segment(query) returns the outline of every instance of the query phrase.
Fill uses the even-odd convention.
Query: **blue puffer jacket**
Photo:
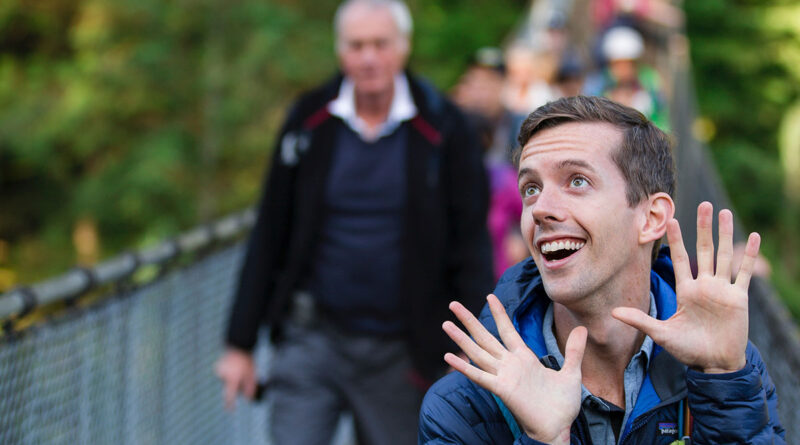
[[[752,344],[747,344],[747,363],[744,369],[730,374],[712,375],[688,369],[658,345],[654,346],[649,366],[633,411],[620,436],[619,444],[669,444],[679,438],[677,425],[682,423],[683,406],[687,397],[693,421],[692,444],[784,444],[784,431],[779,422],[777,410],[777,394],[758,351]],[[517,437],[512,431],[516,424],[507,408],[501,407],[491,393],[472,383],[461,373],[453,372],[440,380],[429,390],[424,400],[420,415],[419,444],[532,444],[539,443],[523,435]],[[509,269],[500,280],[495,291],[525,342],[546,366],[557,367],[555,359],[547,354],[541,327],[545,311],[550,301],[545,294],[538,271],[533,261],[529,259]],[[676,310],[673,268],[666,249],[662,249],[651,273],[651,289],[655,297],[659,319],[669,318]],[[571,427],[571,444],[592,444],[582,411]],[[481,322],[497,337],[497,328],[486,306],[480,316]]]

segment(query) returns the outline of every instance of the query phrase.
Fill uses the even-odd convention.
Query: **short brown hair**
[[[562,98],[543,105],[530,114],[522,124],[518,139],[519,146],[515,151],[514,162],[518,166],[522,148],[540,131],[570,122],[588,122],[609,123],[620,129],[623,134],[623,141],[612,157],[626,181],[626,197],[629,205],[634,206],[654,193],[664,192],[673,197],[675,185],[675,173],[670,140],[668,136],[638,111],[605,98],[592,96],[578,96]]]
[[[602,97],[588,96],[565,97],[543,105],[530,114],[522,124],[518,139],[519,146],[514,153],[514,163],[518,167],[522,149],[538,132],[570,122],[584,122],[609,123],[622,131],[623,139],[619,147],[612,155],[612,160],[619,168],[626,182],[626,199],[631,208],[654,193],[663,192],[673,196],[675,188],[675,175],[670,138],[637,110],[617,103]],[[655,241],[653,248],[653,259],[657,256],[661,241]]]

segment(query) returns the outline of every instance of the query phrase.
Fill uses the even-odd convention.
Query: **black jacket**
[[[401,125],[408,126],[407,169],[407,199],[403,224],[401,278],[409,345],[418,371],[428,378],[434,377],[444,367],[442,353],[452,349],[440,325],[448,317],[447,304],[455,298],[476,312],[493,285],[490,246],[486,229],[488,190],[480,148],[457,108],[428,85],[408,74],[411,93],[419,114]],[[293,106],[278,138],[259,209],[257,221],[251,235],[229,323],[227,341],[229,345],[246,350],[253,349],[259,325],[263,320],[278,330],[285,316],[290,297],[307,273],[316,250],[323,221],[323,192],[330,166],[336,131],[344,122],[328,113],[327,104],[337,96],[342,78],[338,76],[325,85],[301,97]]]

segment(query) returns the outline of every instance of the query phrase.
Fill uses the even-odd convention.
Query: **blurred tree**
[[[728,193],[748,229],[760,231],[764,239],[763,250],[773,264],[774,282],[796,316],[800,319],[800,264],[797,259],[800,246],[800,231],[797,224],[800,209],[786,197],[778,143],[779,126],[784,116],[800,95],[800,6],[788,1],[761,2],[741,0],[709,0],[700,2],[684,2],[697,94],[701,112],[716,130],[709,144]]]
[[[159,0],[3,0],[0,9],[0,239],[8,245],[4,276],[28,282],[62,270],[79,259],[93,258],[82,241],[90,238],[103,257],[129,247],[162,239],[192,225],[251,204],[258,193],[275,132],[293,95],[320,82],[335,71],[331,19],[338,2],[302,0],[174,0],[167,2]],[[409,2],[416,21],[411,66],[444,88],[454,82],[476,47],[499,44],[528,2],[520,0],[476,0],[467,8],[453,0]]]

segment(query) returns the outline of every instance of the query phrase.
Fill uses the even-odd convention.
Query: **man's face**
[[[354,82],[356,94],[380,94],[392,91],[394,76],[403,69],[408,51],[407,41],[398,28],[388,8],[374,8],[366,5],[354,4],[345,13],[341,20],[337,44],[337,48],[341,69]]]
[[[637,82],[637,75],[636,62],[633,60],[613,60],[608,63],[609,69],[613,78],[619,83],[625,84],[629,84]]]
[[[457,104],[466,109],[472,111],[479,113],[492,120],[499,118],[503,110],[503,105],[501,100],[503,84],[504,80],[502,74],[492,68],[477,66],[473,66],[463,75],[455,89],[453,97]]]
[[[641,248],[638,242],[637,221],[641,220],[642,206],[629,207],[626,198],[626,182],[611,156],[623,140],[621,131],[607,123],[566,123],[537,133],[524,147],[521,155],[519,184],[523,202],[521,225],[523,235],[541,274],[546,291],[552,300],[567,305],[599,292],[624,289],[628,271],[640,266]]]

